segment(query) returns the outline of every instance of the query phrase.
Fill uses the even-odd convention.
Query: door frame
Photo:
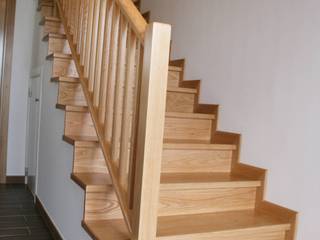
[[[0,61],[0,183],[5,183],[6,181],[7,154],[8,135],[9,111],[10,91],[12,64],[13,45],[14,31],[15,18],[16,0],[0,0],[0,12],[4,14],[2,20],[0,18],[0,21],[4,21],[4,29],[3,42],[0,42],[1,46],[0,47],[3,48],[2,63]]]
[[[30,75],[29,79],[28,88],[28,103],[27,122],[26,145],[26,152],[25,156],[26,156],[25,160],[26,172],[27,184],[30,184],[30,171],[29,166],[31,160],[35,161],[35,176],[34,189],[29,185],[29,188],[35,197],[37,193],[38,183],[38,173],[39,157],[40,133],[42,101],[42,92],[43,70],[43,66],[38,66],[40,67],[33,68]],[[36,141],[32,143],[35,144],[36,150],[35,155],[35,159],[30,159],[30,145],[31,141],[30,136],[30,118],[31,104],[36,104],[31,97],[38,93],[38,111],[39,109],[38,115],[34,116],[37,118],[37,124],[35,131],[36,137]],[[38,87],[39,92],[36,93],[32,91],[32,87],[34,83],[34,78],[39,78]]]

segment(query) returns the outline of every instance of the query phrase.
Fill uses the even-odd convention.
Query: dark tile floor
[[[32,195],[25,185],[0,185],[0,240],[47,240],[52,239],[48,230],[35,208]]]

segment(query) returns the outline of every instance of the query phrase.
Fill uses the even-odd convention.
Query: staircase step
[[[187,173],[210,172],[220,172],[225,173],[231,171],[231,164],[232,160],[233,152],[236,148],[236,145],[216,144],[204,144],[186,143],[174,141],[170,141],[166,140],[164,144],[162,166],[162,173]]]
[[[122,217],[122,215],[116,195],[112,185],[112,182],[109,174],[95,173],[72,173],[71,178],[85,190],[85,207],[84,220],[97,220],[118,219]]]
[[[48,33],[52,33],[65,34],[64,28],[60,20],[60,19],[50,16],[44,16],[41,20],[39,24],[42,25],[43,25],[43,36],[47,35]]]
[[[51,58],[54,57],[49,55],[56,53],[72,54],[71,53],[71,51],[70,46],[66,38],[66,36],[65,34],[53,33],[48,33],[47,35],[46,33],[42,39],[44,41],[48,41],[48,56],[50,56]]]
[[[125,223],[124,220],[118,219],[114,219],[116,220],[112,220],[90,221],[83,221],[83,226],[93,238],[93,239],[106,240],[128,240],[132,239],[130,237]]]
[[[88,112],[83,112],[67,111],[65,114],[65,126],[64,133],[65,135],[78,136],[96,137],[97,136],[96,132],[91,116]]]
[[[169,87],[168,86],[167,91],[172,92],[187,93],[195,94],[197,93],[197,89],[192,88],[188,88],[174,87]]]
[[[66,40],[66,34],[58,33],[47,33],[46,35],[45,33],[42,39],[43,41],[47,41],[51,38],[55,39],[59,39]],[[52,54],[51,52],[50,54]]]
[[[281,220],[270,214],[260,213],[254,210],[247,210],[245,211],[233,211],[220,213],[198,214],[161,217],[158,220],[158,230],[157,239],[166,240],[193,240],[197,239],[202,240],[236,240],[284,240],[285,232],[290,229],[290,224]]]
[[[59,109],[71,112],[80,112],[87,113],[89,111],[88,108],[89,107],[81,106],[76,106],[68,105],[56,104],[56,108]]]
[[[190,189],[201,189],[224,188],[238,188],[253,187],[257,187],[261,186],[261,181],[257,180],[248,179],[242,176],[232,174],[228,173],[215,173],[202,172],[198,173],[161,173],[161,190]]]
[[[42,17],[42,18],[39,23],[40,25],[44,25],[46,21],[54,22],[58,23],[62,23],[61,22],[60,18],[51,16],[46,16]]]
[[[111,179],[109,175],[105,173],[93,173],[87,172],[89,173],[72,173],[70,177],[84,189],[89,186],[101,186],[110,185],[112,184]]]
[[[236,150],[237,148],[237,146],[236,145],[228,144],[219,144],[203,143],[203,141],[191,141],[177,140],[165,139],[164,142],[164,149],[181,149],[188,150],[186,149],[208,150]]]
[[[56,53],[57,52],[47,55],[46,59],[48,60],[52,60],[53,62],[52,77],[56,78],[57,77],[69,77],[78,78],[79,76],[76,68],[75,63],[72,58],[70,54]]]
[[[179,118],[200,119],[214,120],[215,119],[215,115],[214,114],[210,114],[194,113],[190,113],[172,112],[166,112],[166,117],[177,118]]]
[[[87,107],[87,101],[86,101],[82,87],[80,84],[78,84],[67,82],[59,82],[59,87],[58,98],[57,103],[61,105],[65,105],[78,106]]]
[[[255,209],[257,187],[261,186],[261,181],[249,180],[243,177],[233,175],[225,173],[202,173],[177,173],[161,174],[161,182],[159,208],[159,216],[167,216],[187,214],[194,214],[218,212]]]
[[[186,112],[190,113],[194,112],[195,103],[197,91],[198,90],[190,88],[186,88],[172,87],[168,86],[167,96],[166,103],[166,111],[169,112]]]
[[[183,73],[183,69],[182,67],[170,66],[169,66],[168,83],[168,87],[179,87],[180,83],[183,79],[182,80]]]
[[[93,147],[79,146],[75,146],[74,151],[73,173],[101,173],[105,174],[109,172],[108,171],[105,160],[102,150],[99,146]]]
[[[213,120],[216,119],[214,115],[194,113],[167,112],[165,122],[165,130],[164,135],[165,139],[171,139],[188,140],[186,139],[195,140],[202,140],[211,141]]]
[[[51,80],[53,82],[60,82],[75,83],[80,84],[79,82],[79,78],[71,77],[66,77],[60,76],[62,77],[52,77]]]
[[[98,143],[98,139],[97,137],[87,136],[80,136],[64,135],[63,138],[63,140],[72,145],[92,147],[96,147],[99,146]]]

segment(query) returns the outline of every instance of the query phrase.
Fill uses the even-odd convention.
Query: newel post
[[[140,99],[140,106],[138,132],[135,179],[132,224],[133,240],[151,240],[156,238],[158,206],[160,186],[160,179],[163,144],[165,115],[168,71],[171,31],[171,26],[165,24],[153,23],[148,26],[145,36]]]

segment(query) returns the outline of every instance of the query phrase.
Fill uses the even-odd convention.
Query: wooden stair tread
[[[54,22],[61,23],[61,20],[59,18],[50,16],[45,16],[40,20],[39,24],[42,25],[44,25],[45,22],[48,21]]]
[[[109,185],[111,184],[111,179],[109,175],[108,174],[100,173],[72,173],[71,178],[76,182],[82,187],[85,188],[88,186],[92,186]]]
[[[210,114],[194,113],[190,113],[174,112],[166,112],[166,117],[179,118],[183,118],[200,119],[215,119],[215,115],[214,114]]]
[[[161,173],[161,189],[180,189],[184,188],[188,189],[211,188],[231,188],[252,187],[257,187],[261,186],[261,181],[257,180],[249,179],[245,177],[228,173],[210,173],[201,172],[197,173]]]
[[[120,219],[115,219],[117,220],[112,220],[90,221],[83,221],[83,225],[84,227],[94,239],[105,240],[130,240],[129,234],[126,226],[124,221]]]
[[[274,228],[280,230],[286,231],[290,229],[290,224],[281,220],[270,214],[264,213],[259,212],[255,210],[247,210],[243,211],[235,211],[216,213],[200,214],[184,215],[172,216],[158,217],[158,237],[196,234],[212,232],[219,232],[236,230],[243,229],[262,228],[267,227]]]
[[[97,137],[85,136],[79,136],[67,135],[63,135],[63,140],[73,145],[77,144],[75,143],[77,142],[94,143],[98,143],[98,139]]]
[[[237,146],[232,144],[213,144],[203,141],[193,141],[179,140],[175,139],[173,140],[169,139],[165,139],[164,142],[164,148],[167,149],[187,149],[192,150],[190,149],[205,150],[236,150],[237,148]]]
[[[179,71],[179,72],[183,71],[183,68],[181,67],[173,66],[169,66],[169,71]]]
[[[47,55],[46,59],[49,60],[56,58],[68,59],[72,59],[72,55],[71,54],[57,53],[52,53],[48,55]]]
[[[72,77],[60,76],[58,77],[52,77],[51,80],[53,82],[65,82],[72,83],[76,83],[80,84],[79,79],[79,78]]]
[[[168,86],[167,91],[172,92],[186,93],[195,94],[197,93],[197,89],[191,88],[174,87],[169,87]]]
[[[42,39],[44,41],[46,41],[50,38],[65,39],[66,39],[66,35],[65,34],[57,33],[48,33],[44,35]]]
[[[88,110],[89,112],[88,107],[82,106],[74,106],[70,105],[56,104],[56,108],[59,109],[71,112],[88,112]]]

